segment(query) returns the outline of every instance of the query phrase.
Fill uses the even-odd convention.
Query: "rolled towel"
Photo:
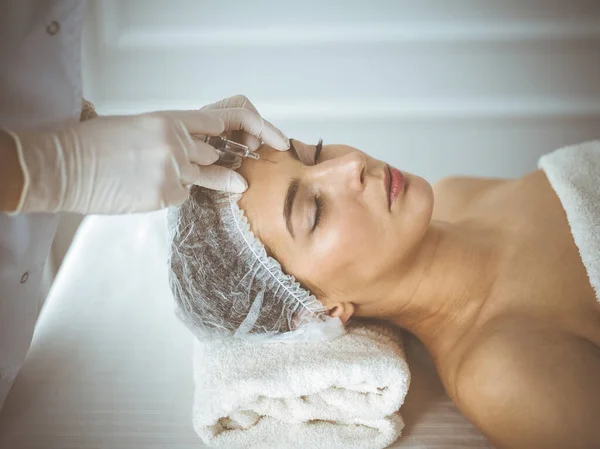
[[[410,374],[402,344],[400,331],[389,326],[371,322],[348,324],[346,335],[328,342],[256,345],[235,340],[223,342],[194,342],[194,377],[196,386],[193,410],[193,422],[196,431],[206,445],[218,448],[237,449],[271,448],[352,449],[386,448],[398,438],[404,425],[398,410],[403,403],[410,383]]]
[[[561,202],[566,214],[574,240],[577,246],[591,284],[595,291],[598,302],[600,302],[600,139],[563,148],[541,157],[538,164],[539,168],[543,169],[549,181]]]

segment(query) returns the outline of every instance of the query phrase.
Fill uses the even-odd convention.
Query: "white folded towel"
[[[394,328],[374,323],[352,323],[347,326],[347,334],[333,341],[312,343],[255,345],[238,341],[202,343],[196,340],[194,351],[194,376],[196,388],[193,412],[194,427],[204,443],[211,447],[234,449],[238,448],[319,449],[363,449],[387,447],[398,438],[404,425],[398,410],[403,402],[410,383],[410,374],[402,345],[400,332]]]
[[[596,293],[597,299],[600,303],[600,140],[597,140],[563,148],[541,157],[538,164],[539,168],[543,169],[561,202],[566,213],[573,237],[588,275],[590,282]]]

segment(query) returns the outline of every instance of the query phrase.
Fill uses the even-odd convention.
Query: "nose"
[[[342,156],[328,160],[311,167],[314,180],[319,183],[330,188],[338,187],[345,190],[358,191],[363,190],[365,184],[366,168],[366,156],[359,152],[353,152]]]

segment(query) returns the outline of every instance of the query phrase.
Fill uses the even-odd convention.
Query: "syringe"
[[[260,159],[259,154],[250,150],[247,146],[219,136],[202,136],[201,140],[209,144],[219,152],[225,153],[233,156],[237,156],[243,158],[250,158],[256,160]]]

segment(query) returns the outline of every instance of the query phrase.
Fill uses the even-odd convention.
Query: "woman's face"
[[[293,140],[290,152],[280,152],[268,147],[260,148],[261,161],[245,160],[239,171],[248,181],[249,188],[238,203],[248,217],[253,231],[288,273],[292,274],[314,292],[328,308],[338,303],[371,301],[394,276],[399,276],[403,263],[407,262],[423,237],[430,221],[433,207],[432,188],[423,178],[404,172],[400,172],[354,148],[344,145],[323,145],[319,152],[319,147]]]

